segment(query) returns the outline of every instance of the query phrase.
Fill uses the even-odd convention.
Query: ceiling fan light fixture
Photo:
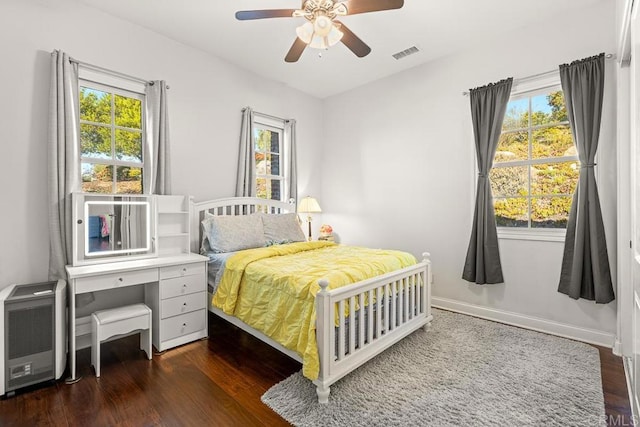
[[[315,19],[313,23],[314,33],[320,37],[327,37],[331,31],[333,26],[333,23],[331,19],[325,15],[318,15]]]
[[[320,33],[314,29],[317,27],[312,23],[308,22],[296,28],[296,33],[299,38],[310,47],[318,49],[327,49],[340,41],[345,34],[341,31],[340,31],[337,25],[330,21],[331,25],[329,31],[324,31]]]
[[[332,11],[335,15],[344,16],[348,14],[348,11],[346,7],[343,3],[336,3]]]
[[[333,46],[340,42],[344,34],[343,32],[339,30],[338,26],[336,24],[332,23],[332,27],[330,32],[329,33],[326,38],[329,45],[329,46]]]
[[[313,38],[314,34],[314,27],[311,22],[307,22],[302,25],[296,28],[296,34],[302,41],[308,45],[310,44]]]

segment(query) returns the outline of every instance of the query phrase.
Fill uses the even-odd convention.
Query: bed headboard
[[[199,253],[202,236],[202,231],[201,222],[204,218],[205,212],[208,212],[213,215],[226,216],[232,216],[247,215],[259,212],[267,214],[277,214],[295,212],[295,204],[288,203],[279,201],[253,197],[233,197],[192,203],[191,209],[191,252]]]

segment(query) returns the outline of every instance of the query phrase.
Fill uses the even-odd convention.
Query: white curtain
[[[254,118],[254,111],[249,107],[245,107],[242,111],[242,116],[240,137],[238,165],[235,197],[256,197],[255,154],[255,150],[253,138]]]
[[[48,152],[49,161],[48,169],[50,251],[49,270],[49,280],[66,279],[65,265],[72,263],[72,216],[71,193],[81,189],[80,176],[78,67],[65,52],[57,50],[51,53],[51,66],[49,108]]]
[[[165,81],[154,81],[146,84],[146,95],[145,110],[147,143],[145,144],[145,157],[144,180],[143,185],[145,194],[171,194],[170,151],[169,125],[167,101],[167,86]]]
[[[256,171],[255,154],[254,131],[254,118],[255,112],[249,107],[245,107],[242,112],[240,143],[235,197],[256,197]],[[296,120],[285,120],[283,124],[284,151],[288,154],[284,159],[284,173],[286,181],[283,200],[286,201],[293,199],[297,202],[297,165],[296,142]]]
[[[287,180],[286,188],[288,192],[284,200],[288,201],[292,198],[296,203],[298,202],[297,185],[297,165],[296,142],[296,120],[286,120],[284,126],[284,137],[285,147],[288,147],[288,157],[285,172],[285,176]]]

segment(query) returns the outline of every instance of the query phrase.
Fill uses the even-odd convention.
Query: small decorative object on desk
[[[333,230],[331,226],[327,224],[323,224],[320,228],[320,234],[318,238],[318,240],[334,241]]]

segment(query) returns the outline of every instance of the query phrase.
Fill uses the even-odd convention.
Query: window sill
[[[566,229],[556,230],[516,230],[497,227],[497,234],[499,239],[522,240],[544,241],[557,242],[565,242]]]

